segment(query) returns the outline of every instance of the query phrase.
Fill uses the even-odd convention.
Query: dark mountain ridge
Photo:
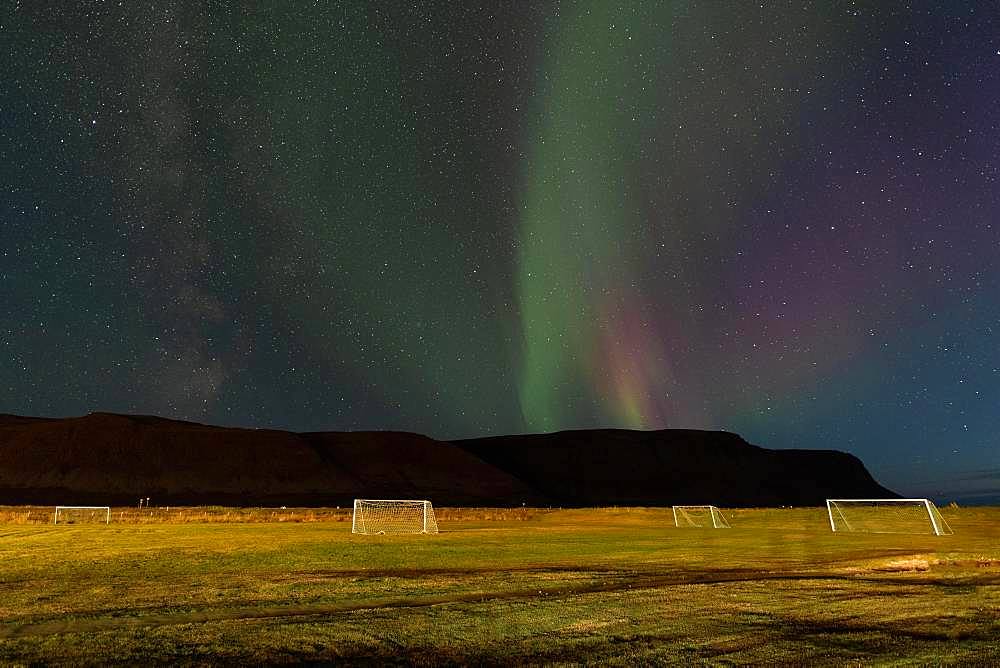
[[[729,506],[818,505],[827,497],[884,497],[897,495],[877,484],[857,458],[837,451],[771,450],[752,445],[733,433],[689,430],[585,430],[521,436],[506,436],[445,442],[406,432],[289,432],[277,430],[226,428],[154,417],[95,413],[77,418],[35,418],[0,414],[0,503],[81,504],[131,504],[143,496],[160,505],[224,504],[229,505],[349,505],[353,498],[429,498],[439,505],[558,505],[562,506],[712,504]]]
[[[819,505],[827,498],[881,498],[898,496],[875,481],[858,458],[845,452],[826,450],[770,450],[750,444],[736,434],[719,431],[679,430],[639,431],[606,429],[567,431],[550,434],[511,436],[455,441],[461,447],[518,478],[533,489],[544,489],[548,498],[561,505],[652,505],[705,504],[737,506]]]

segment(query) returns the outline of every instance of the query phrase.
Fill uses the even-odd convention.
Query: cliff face
[[[624,430],[580,430],[538,435],[506,436],[455,442],[461,447],[518,478],[559,505],[649,505],[708,504],[728,506],[822,505],[826,498],[874,498],[897,497],[895,493],[877,484],[857,457],[837,451],[771,450],[751,445],[733,433],[689,430],[634,431]]]
[[[0,503],[130,504],[147,495],[160,505],[205,504],[256,505],[347,505],[355,498],[429,498],[439,505],[657,505],[709,503],[731,506],[820,504],[829,496],[885,497],[895,495],[877,484],[854,456],[832,451],[767,450],[749,444],[731,433],[679,430],[650,432],[599,430],[441,442],[415,434],[395,432],[330,432],[308,433],[223,428],[151,417],[95,413],[81,418],[51,419],[0,416]]]

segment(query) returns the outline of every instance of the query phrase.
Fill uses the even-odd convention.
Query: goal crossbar
[[[954,534],[952,530],[934,503],[927,498],[911,498],[883,499],[827,499],[826,503],[831,531],[861,531],[873,533],[906,533],[921,532],[914,530],[921,526],[928,527],[937,536]],[[907,519],[903,529],[894,529],[890,520],[883,520],[889,527],[884,527],[873,521],[870,515],[878,511],[881,506],[882,510],[907,506],[915,510],[914,516]],[[857,517],[848,510],[853,506],[863,508],[869,511],[868,516]]]
[[[55,506],[54,520],[53,523],[58,524],[60,514],[69,511],[79,510],[88,511],[104,511],[104,523],[109,525],[111,512],[110,506]]]

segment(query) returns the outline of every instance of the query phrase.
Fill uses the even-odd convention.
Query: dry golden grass
[[[674,529],[670,509],[437,509],[442,533],[436,536],[352,536],[346,509],[150,509],[151,515],[120,508],[113,524],[51,525],[51,509],[4,508],[0,525],[0,663],[181,664],[312,662],[369,663],[571,663],[589,661],[612,664],[809,664],[992,665],[1000,662],[1000,509],[941,509],[956,535],[831,534],[822,508],[725,510],[733,530]]]
[[[137,524],[232,523],[308,522],[351,522],[352,508],[268,508],[260,507],[238,508],[215,506],[181,507],[156,507],[147,508],[125,507],[112,507],[111,512],[111,521],[116,524]],[[435,515],[439,521],[471,521],[512,522],[532,519],[551,510],[532,508],[445,508],[435,508]],[[0,524],[43,524],[52,523],[54,519],[54,506],[0,506]]]

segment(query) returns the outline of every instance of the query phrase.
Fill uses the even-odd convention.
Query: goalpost
[[[720,510],[715,505],[702,505],[698,506],[673,506],[673,513],[676,527],[699,527],[722,528],[731,528],[727,520]]]
[[[361,534],[435,534],[439,531],[431,501],[424,500],[355,499],[352,521],[352,533]]]
[[[841,531],[881,533],[932,533],[936,535],[950,535],[954,533],[933,502],[927,499],[827,499],[827,507],[831,530],[835,532]]]
[[[102,522],[106,524],[110,523],[110,506],[56,506],[53,524],[59,524],[61,519],[66,524],[89,522]]]

